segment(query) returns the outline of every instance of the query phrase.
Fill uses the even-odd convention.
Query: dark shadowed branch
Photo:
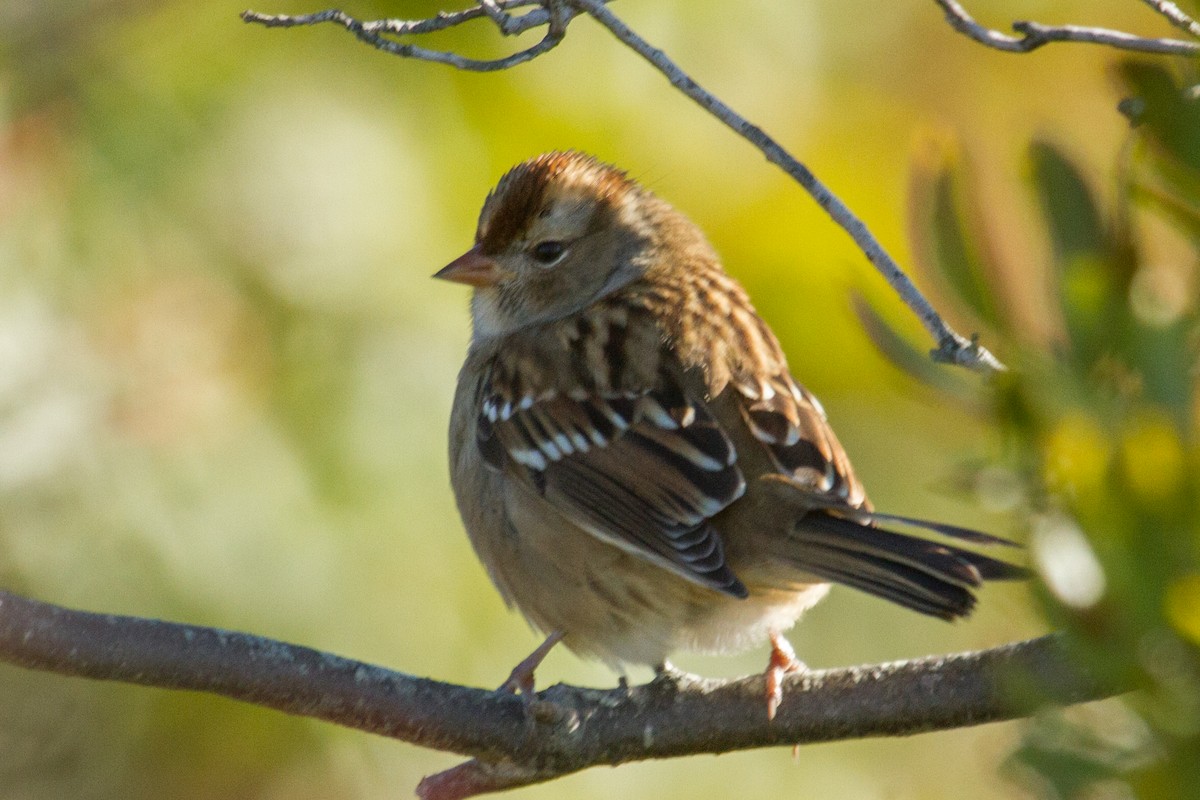
[[[765,132],[742,117],[691,78],[661,50],[650,45],[610,11],[605,0],[479,0],[474,8],[417,21],[385,20],[362,22],[335,9],[301,16],[270,16],[251,11],[242,12],[243,20],[273,27],[289,27],[330,22],[343,26],[365,42],[394,55],[442,63],[473,71],[504,69],[529,60],[559,44],[569,23],[576,15],[590,16],[657,69],[677,88],[751,144],[798,182],[852,239],[916,315],[938,345],[930,354],[937,360],[988,372],[1004,370],[1003,364],[975,340],[960,335],[947,324],[863,222],[805,166]],[[504,35],[524,32],[543,24],[548,27],[544,38],[534,46],[504,58],[482,61],[452,53],[428,50],[389,37],[415,35],[458,25],[480,18],[490,18]],[[512,12],[533,5],[537,6],[516,17]]]
[[[1187,56],[1200,55],[1200,44],[1176,39],[1143,37],[1116,30],[1072,25],[1056,26],[1027,21],[1012,22],[1012,29],[1022,35],[1014,37],[979,24],[957,0],[935,0],[945,13],[948,22],[956,30],[984,45],[1007,52],[1025,53],[1055,42],[1074,42],[1104,45],[1123,50],[1156,54]],[[1142,0],[1174,25],[1196,36],[1200,36],[1200,27],[1172,3],[1161,0]]]
[[[424,780],[418,793],[427,798],[455,798],[545,781],[594,766],[705,753],[876,736],[897,736],[973,725],[1024,716],[1046,702],[1071,703],[1109,696],[1122,687],[1105,686],[1072,669],[1055,637],[1045,637],[984,651],[872,666],[810,672],[789,677],[777,719],[767,721],[762,676],[716,681],[676,672],[642,686],[601,690],[558,685],[541,692],[528,710],[517,696],[419,678],[307,648],[248,634],[147,619],[70,610],[0,591],[0,661],[36,670],[171,689],[202,691],[470,757],[471,761]]]

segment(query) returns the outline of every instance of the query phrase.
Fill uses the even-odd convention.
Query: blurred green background
[[[469,245],[483,195],[510,164],[550,148],[580,148],[622,166],[698,221],[784,342],[796,376],[821,397],[879,508],[1024,537],[1029,494],[1015,467],[977,468],[1005,460],[1013,430],[990,420],[978,379],[956,374],[957,400],[921,385],[877,353],[848,299],[857,290],[901,333],[925,348],[924,334],[848,240],[798,187],[597,26],[580,18],[559,50],[512,71],[482,76],[384,56],[333,27],[279,31],[241,24],[241,4],[105,0],[0,3],[0,584],[60,604],[246,630],[449,681],[496,686],[539,639],[501,603],[469,549],[448,490],[444,427],[468,332],[465,291],[427,278]],[[1117,197],[1116,163],[1130,136],[1115,52],[1065,44],[1020,57],[987,50],[952,32],[929,0],[777,2],[737,6],[713,0],[627,1],[613,11],[807,163],[865,220],[902,264],[931,266],[937,259],[923,244],[933,180],[948,162],[970,177],[970,195],[987,234],[987,258],[1008,276],[1000,303],[1016,334],[989,341],[1004,359],[1062,334],[1045,294],[1057,248],[1039,216],[1030,141],[1051,142],[1104,203]],[[218,699],[57,678],[0,666],[0,796],[11,798],[387,798],[408,796],[422,775],[457,763],[454,757]],[[512,795],[527,798],[787,796],[877,798],[1026,798],[1039,787],[998,773],[1025,729],[1014,723],[905,739],[774,750],[599,769]],[[1048,630],[1028,586],[989,588],[974,619],[952,626],[841,589],[791,634],[800,657],[817,668],[985,647]],[[1160,36],[1172,30],[1138,3],[1073,0],[977,0],[972,12],[998,28],[1017,18],[1105,25]],[[614,674],[557,651],[539,672],[539,681],[613,686]],[[729,676],[762,670],[765,651],[732,658],[677,658],[684,669]],[[509,48],[483,23],[438,41],[487,56]],[[443,6],[428,1],[347,6],[359,18],[428,16]],[[1160,222],[1141,232],[1143,246],[1164,264],[1182,259],[1179,235]],[[1123,708],[1104,703],[1083,713],[1118,726]],[[969,333],[978,322],[950,299],[950,319]],[[277,1],[256,10],[284,14],[318,9]]]

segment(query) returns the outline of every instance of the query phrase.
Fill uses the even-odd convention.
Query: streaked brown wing
[[[478,425],[480,450],[491,467],[512,471],[531,484],[560,512],[593,535],[700,584],[737,597],[746,597],[747,589],[725,563],[723,541],[709,520],[744,493],[745,484],[732,442],[703,404],[691,399],[671,376],[661,373],[657,387],[643,392],[575,393],[546,392],[516,396],[497,386],[485,394]]]
[[[785,371],[762,383],[739,381],[735,385],[742,398],[741,408],[743,417],[751,432],[767,449],[778,471],[789,479],[800,490],[810,494],[813,508],[870,509],[865,490],[853,470],[848,457],[829,424],[818,400]]]

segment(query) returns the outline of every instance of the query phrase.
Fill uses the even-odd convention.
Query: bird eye
[[[547,240],[538,243],[533,247],[531,252],[535,260],[544,266],[549,266],[557,262],[566,253],[567,247],[562,241]]]

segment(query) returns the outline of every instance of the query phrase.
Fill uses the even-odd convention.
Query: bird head
[[[473,286],[472,313],[476,340],[503,335],[525,327],[565,317],[641,277],[650,263],[665,213],[679,215],[617,169],[580,152],[551,152],[525,161],[507,172],[488,196],[480,214],[473,247],[434,275],[439,278]]]

